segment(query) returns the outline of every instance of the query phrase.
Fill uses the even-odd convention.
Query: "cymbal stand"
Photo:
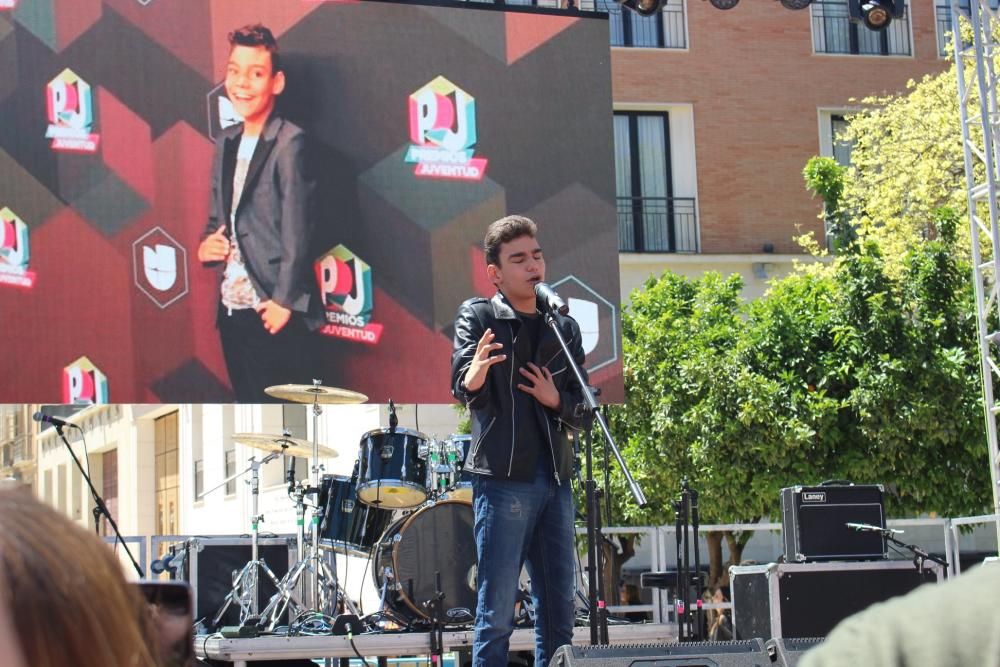
[[[331,572],[321,557],[319,546],[319,529],[322,508],[319,507],[318,497],[321,486],[321,475],[323,468],[319,462],[318,431],[318,421],[323,409],[319,401],[319,393],[314,398],[312,407],[313,429],[312,485],[317,495],[317,501],[313,509],[311,524],[311,535],[312,541],[308,559],[321,566],[328,578],[327,584],[332,588],[333,595],[332,602],[332,608],[326,609],[320,603],[320,572],[317,568],[313,570],[313,575],[308,581],[311,587],[311,599],[314,610],[333,615],[335,611],[337,584],[336,574]],[[321,380],[313,379],[313,386],[319,388],[322,384]],[[337,562],[334,556],[333,561],[335,567]]]
[[[225,480],[219,485],[201,495],[202,497],[250,471],[251,475],[250,481],[252,502],[251,533],[251,559],[233,579],[233,585],[222,606],[213,618],[212,625],[216,628],[231,605],[236,603],[240,608],[240,625],[258,627],[260,618],[258,597],[259,583],[259,575],[261,571],[271,579],[275,586],[279,586],[279,580],[259,554],[259,523],[263,521],[263,516],[259,512],[259,468],[280,455],[278,452],[272,452],[259,462],[251,456],[249,467],[243,471],[235,474]]]
[[[359,615],[358,606],[340,589],[336,573],[336,556],[331,556],[332,568],[319,547],[319,526],[324,510],[317,501],[312,510],[310,526],[311,541],[300,554],[299,561],[288,572],[278,585],[278,592],[266,609],[264,617],[272,628],[287,607],[291,618],[304,611],[311,610],[330,616],[336,616],[338,608],[337,601],[343,602],[344,611]],[[318,496],[321,485],[321,473],[324,468],[319,462],[318,421],[322,408],[317,390],[313,403],[313,432],[312,487],[303,490],[303,494],[314,493]],[[303,589],[301,598],[297,598],[292,593],[300,584]],[[316,388],[321,387],[321,381],[313,379],[313,383]],[[301,604],[300,599],[306,599],[306,604]]]

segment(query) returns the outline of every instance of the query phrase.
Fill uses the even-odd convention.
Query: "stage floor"
[[[197,657],[234,662],[234,667],[247,667],[248,662],[267,660],[298,659],[349,658],[357,657],[347,636],[268,636],[249,639],[232,639],[212,635],[195,637],[195,649]],[[430,651],[430,633],[418,633],[357,634],[353,639],[358,651],[365,657],[425,655]],[[643,644],[677,641],[677,629],[675,624],[641,624],[609,625],[609,639],[611,644]],[[443,632],[445,651],[471,650],[473,632],[469,630]],[[510,651],[534,650],[534,630],[530,628],[514,630],[510,645]],[[590,643],[590,627],[576,627],[574,631],[573,645],[586,645]]]

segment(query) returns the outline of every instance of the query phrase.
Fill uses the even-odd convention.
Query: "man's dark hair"
[[[500,262],[499,254],[501,245],[524,236],[535,238],[537,234],[537,224],[528,218],[518,215],[509,215],[494,222],[489,225],[484,241],[485,256],[487,264],[493,264],[499,266]]]
[[[276,74],[281,71],[280,57],[277,41],[270,29],[259,23],[241,27],[229,33],[228,38],[231,48],[236,46],[257,47],[262,47],[270,53],[272,65],[272,75]]]

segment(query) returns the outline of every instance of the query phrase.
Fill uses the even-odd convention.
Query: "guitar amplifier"
[[[822,486],[797,486],[780,489],[785,563],[816,561],[852,560],[879,560],[888,558],[886,541],[882,533],[857,531],[847,527],[846,523],[860,523],[885,528],[882,485],[826,485]]]

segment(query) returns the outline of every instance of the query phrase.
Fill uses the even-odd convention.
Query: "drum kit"
[[[225,480],[218,488],[249,472],[252,503],[251,536],[251,560],[233,576],[233,586],[212,622],[215,628],[232,604],[240,607],[240,626],[272,632],[286,614],[290,622],[313,613],[329,619],[343,615],[360,616],[360,607],[338,584],[335,554],[371,559],[373,582],[382,600],[376,617],[399,626],[430,625],[468,625],[475,619],[477,555],[473,535],[472,486],[470,476],[462,471],[471,440],[469,435],[454,435],[442,441],[397,425],[394,405],[390,402],[390,426],[364,433],[352,476],[324,474],[318,459],[338,456],[335,451],[318,443],[316,435],[322,405],[364,403],[368,397],[359,393],[323,386],[316,380],[313,385],[281,385],[265,389],[269,395],[287,401],[313,405],[313,439],[311,443],[289,436],[236,433],[233,441],[267,453],[259,460],[252,456],[249,467]],[[290,480],[289,492],[296,509],[298,558],[280,580],[258,553],[260,467],[281,455],[309,458],[312,463],[310,480]],[[277,591],[262,610],[258,608],[258,585],[263,576],[271,580]]]

